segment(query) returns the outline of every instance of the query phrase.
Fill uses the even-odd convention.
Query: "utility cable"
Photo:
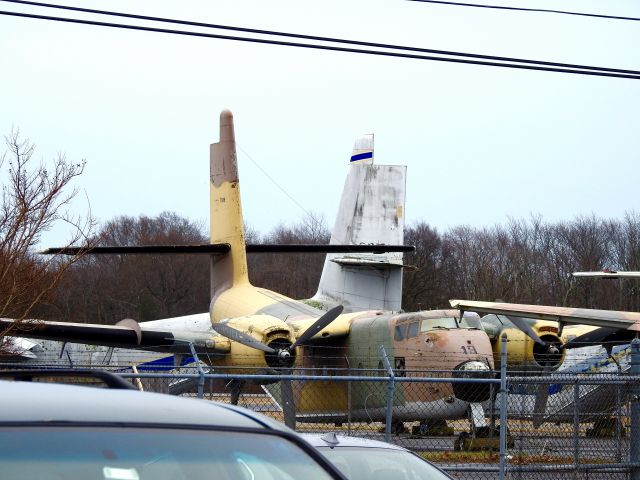
[[[309,44],[274,40],[248,37],[244,37],[179,30],[114,23],[22,13],[7,11],[0,11],[1,15],[53,21],[125,29],[196,37],[220,39],[262,44],[285,46],[330,51],[334,51],[400,58],[426,60],[463,64],[491,66],[518,69],[608,77],[635,79],[640,79],[640,71],[624,70],[629,73],[619,73],[614,69],[596,67],[590,68],[577,65],[573,68],[560,68],[532,65],[483,61],[422,55],[385,51],[368,50],[317,44]]]
[[[281,186],[251,157],[240,145],[236,143],[236,145],[241,152],[270,180],[275,186],[279,189],[296,205],[308,216],[310,217],[313,215],[308,211],[292,196]]]
[[[597,14],[557,10],[516,7],[490,5],[455,2],[438,0],[409,0],[409,1],[457,6],[474,7],[480,8],[497,9],[517,11],[548,13],[562,14],[569,15],[618,20],[640,21],[640,18],[632,17]]]
[[[553,62],[487,55],[432,49],[390,44],[360,41],[328,37],[307,35],[258,29],[231,26],[158,17],[76,7],[24,0],[0,0],[4,2],[87,13],[158,22],[234,31],[264,35],[277,36],[342,44],[369,47],[451,56],[508,62],[564,68],[610,72],[640,75],[640,71]],[[305,46],[309,48],[314,48],[313,44],[292,45],[288,46]],[[242,39],[248,37],[232,37],[226,39]],[[368,53],[364,49],[355,53]]]

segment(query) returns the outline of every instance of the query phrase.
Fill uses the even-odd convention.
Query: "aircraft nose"
[[[471,383],[453,382],[452,385],[455,397],[461,400],[472,403],[483,402],[490,399],[491,393],[491,385],[488,383]],[[470,360],[461,363],[454,368],[452,378],[467,379],[488,379],[493,377],[493,373],[490,367],[484,362],[476,360]]]

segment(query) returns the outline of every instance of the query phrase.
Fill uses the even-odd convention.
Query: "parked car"
[[[298,435],[283,425],[262,415],[242,408],[202,400],[188,399],[127,389],[125,385],[105,389],[37,382],[0,380],[0,475],[3,479],[38,480],[45,479],[156,480],[241,479],[308,480],[345,479],[336,468]]]
[[[327,434],[302,434],[303,438],[316,448],[324,455],[350,480],[419,480],[423,479],[440,480],[452,480],[450,476],[431,463],[414,453],[399,446],[379,441],[355,437],[337,435],[333,433]]]

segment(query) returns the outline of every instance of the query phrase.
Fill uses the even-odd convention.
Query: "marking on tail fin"
[[[350,162],[354,162],[367,159],[372,159],[373,157],[373,151],[369,151],[371,152],[359,153],[361,154],[355,154],[351,156]]]
[[[373,164],[374,140],[374,134],[366,134],[359,138],[355,141],[353,150],[352,155],[350,159],[350,163]]]

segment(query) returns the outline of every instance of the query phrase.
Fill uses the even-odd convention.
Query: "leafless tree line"
[[[448,299],[456,298],[640,311],[640,286],[636,280],[609,281],[572,278],[572,271],[601,269],[640,270],[640,214],[630,212],[621,220],[606,220],[591,216],[555,223],[543,222],[539,216],[489,228],[453,227],[442,234],[424,222],[406,228],[405,242],[416,246],[416,252],[405,256],[403,307],[407,311],[449,307]],[[129,316],[141,321],[207,311],[209,299],[208,260],[201,256],[116,256],[86,256],[71,268],[60,287],[55,303],[56,317],[68,320],[112,323]],[[322,254],[255,254],[249,256],[250,277],[253,284],[278,291],[293,298],[308,298],[315,293],[324,259]],[[202,226],[171,213],[164,213],[156,217],[120,217],[106,224],[99,236],[99,243],[109,245],[199,243],[207,241]],[[247,229],[247,243],[328,243],[329,231],[323,219],[310,216],[291,226],[280,225],[264,237],[251,228]]]
[[[415,266],[404,271],[403,307],[407,310],[414,310],[447,307],[449,298],[457,298],[577,307],[640,311],[640,284],[635,280],[619,280],[576,279],[571,275],[574,271],[611,269],[616,270],[640,270],[640,213],[630,212],[621,220],[608,220],[590,216],[581,216],[569,221],[549,223],[538,217],[522,220],[511,219],[506,225],[499,225],[488,228],[454,227],[441,234],[424,222],[406,229],[405,242],[416,245],[416,252],[405,257],[405,263]]]
[[[207,256],[87,255],[43,257],[33,252],[41,236],[59,220],[71,224],[74,232],[68,244],[85,245],[141,245],[207,243],[204,226],[168,211],[155,217],[118,217],[103,225],[97,233],[90,215],[73,218],[64,213],[77,192],[69,185],[83,172],[85,162],[71,163],[62,154],[48,164],[33,164],[34,146],[13,131],[6,139],[7,152],[0,158],[0,173],[3,177],[0,217],[0,316],[19,319],[36,318],[112,324],[126,317],[143,321],[207,311],[209,301],[209,264]],[[640,283],[636,280],[605,281],[572,278],[572,271],[609,269],[640,270],[640,214],[630,211],[620,220],[601,219],[595,216],[581,216],[569,221],[547,222],[535,216],[527,220],[512,219],[505,224],[484,228],[458,226],[441,233],[424,222],[406,228],[405,243],[416,245],[416,252],[405,256],[403,307],[408,311],[448,307],[448,299],[455,298],[640,311]],[[254,254],[249,257],[250,278],[253,284],[281,292],[293,298],[310,298],[316,291],[324,259],[323,254]],[[323,218],[310,215],[293,225],[280,225],[266,236],[246,227],[247,243],[329,243],[330,233]]]
[[[47,311],[54,318],[68,321],[112,324],[126,317],[144,321],[208,311],[210,297],[209,260],[206,255],[85,255],[66,274],[58,289],[58,295]],[[163,245],[208,243],[203,225],[166,211],[156,217],[141,216],[137,218],[121,216],[105,224],[96,236],[95,245]],[[248,256],[250,279],[253,284],[278,291],[294,298],[302,298],[313,294],[318,283],[324,258],[317,254],[256,254]],[[246,228],[247,243],[328,243],[329,233],[323,220],[311,215],[291,227],[280,225],[264,237],[250,227]]]

